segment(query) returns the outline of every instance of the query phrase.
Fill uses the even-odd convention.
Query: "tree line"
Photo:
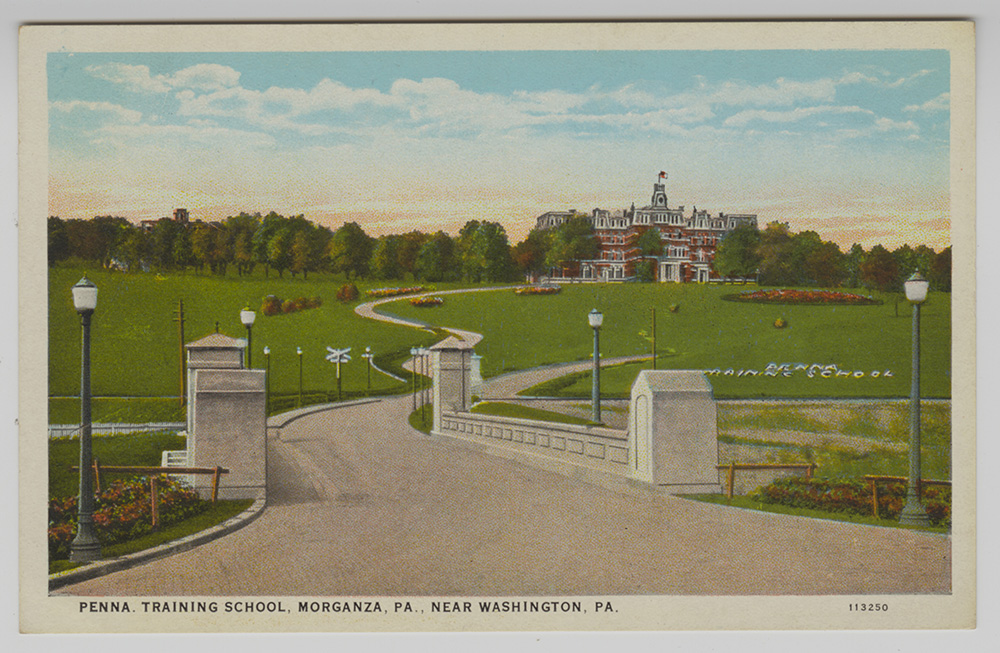
[[[791,232],[787,223],[771,222],[763,230],[743,225],[725,236],[717,248],[713,263],[714,270],[724,278],[756,278],[760,285],[774,286],[859,287],[882,291],[901,291],[903,282],[917,269],[929,280],[934,290],[951,291],[951,246],[938,252],[925,245],[912,246],[904,244],[891,251],[879,243],[867,251],[857,243],[844,253],[835,242],[825,241],[814,231]]]
[[[429,282],[465,280],[495,282],[516,280],[523,272],[513,261],[508,235],[499,223],[470,219],[455,238],[441,231],[429,235],[418,231],[371,237],[356,222],[347,222],[335,230],[315,224],[300,215],[287,217],[272,211],[266,215],[241,213],[218,222],[178,222],[165,217],[146,227],[138,226],[121,217],[99,216],[89,220],[48,217],[48,265],[71,259],[97,263],[104,267],[130,271],[202,269],[221,276],[233,271],[240,276],[250,274],[260,265],[267,276],[272,272],[306,277],[311,272],[343,273],[349,278],[400,280],[410,277]]]
[[[219,222],[178,222],[165,217],[145,229],[121,217],[99,216],[89,220],[48,218],[48,257],[50,265],[72,258],[126,270],[206,270],[221,276],[232,270],[243,277],[262,265],[265,272],[306,276],[312,272],[333,272],[357,279],[494,282],[514,281],[526,275],[545,275],[572,262],[598,258],[601,247],[588,217],[577,215],[553,229],[533,229],[523,240],[512,247],[503,226],[496,222],[469,220],[455,238],[441,231],[431,234],[416,231],[372,237],[353,221],[335,230],[315,224],[301,215],[286,217],[271,211],[266,215],[241,213]],[[926,246],[903,245],[891,251],[878,244],[867,251],[856,243],[846,253],[814,231],[791,232],[787,223],[771,222],[762,230],[744,225],[727,234],[717,247],[712,267],[723,278],[756,278],[761,286],[865,287],[885,291],[898,290],[914,270],[920,270],[937,290],[951,290],[951,247],[938,252]],[[656,266],[652,259],[663,254],[663,243],[655,228],[634,234],[630,246],[639,257],[631,272],[639,281],[654,281]]]

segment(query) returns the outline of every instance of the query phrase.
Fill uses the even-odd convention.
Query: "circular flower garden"
[[[825,304],[840,305],[876,305],[882,303],[872,297],[851,293],[823,290],[774,289],[746,291],[736,294],[723,296],[723,299],[731,301],[756,303],[779,304],[800,304],[821,305]]]

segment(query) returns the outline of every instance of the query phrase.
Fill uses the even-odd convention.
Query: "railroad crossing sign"
[[[341,363],[345,363],[351,360],[349,353],[351,349],[350,347],[343,349],[337,349],[327,346],[328,353],[325,358],[330,362],[336,364],[336,369],[338,400],[342,399],[341,382]]]

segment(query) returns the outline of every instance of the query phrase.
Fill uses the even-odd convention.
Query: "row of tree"
[[[219,222],[182,222],[164,218],[146,226],[138,226],[121,217],[101,216],[89,220],[48,218],[48,259],[51,266],[70,257],[98,263],[105,267],[132,271],[202,269],[223,275],[233,268],[239,276],[252,273],[256,266],[264,266],[266,276],[273,270],[281,277],[286,270],[293,275],[322,271],[343,273],[350,278],[370,277],[387,280],[418,279],[432,282],[461,280],[497,282],[518,279],[522,271],[514,264],[506,231],[499,223],[474,220],[467,222],[455,239],[442,231],[430,235],[416,231],[373,238],[352,221],[334,231],[305,219],[302,215],[288,217],[272,212],[266,215],[242,213]]]
[[[757,278],[759,284],[771,286],[862,287],[884,291],[899,291],[906,279],[917,269],[922,273],[936,290],[951,291],[951,247],[936,252],[923,244],[914,248],[904,244],[891,252],[879,243],[867,251],[856,243],[845,253],[833,242],[825,241],[814,231],[791,232],[785,223],[771,222],[762,230],[744,226],[731,231],[717,247],[713,264],[715,271],[723,277]]]
[[[531,231],[524,240],[511,247],[505,229],[497,222],[469,220],[455,238],[441,231],[430,235],[418,231],[371,237],[355,222],[346,223],[335,231],[298,216],[286,217],[273,212],[266,215],[242,213],[219,222],[180,222],[164,218],[143,228],[121,217],[100,216],[89,220],[48,218],[48,251],[50,265],[71,257],[129,270],[156,270],[207,269],[220,276],[233,268],[239,276],[251,273],[258,265],[281,276],[286,271],[294,275],[325,271],[345,274],[349,278],[392,280],[499,282],[547,274],[572,262],[598,258],[601,248],[590,221],[582,215],[569,219],[557,228]],[[866,287],[886,291],[897,290],[913,271],[919,269],[937,290],[951,290],[951,248],[938,252],[926,246],[901,246],[891,252],[879,244],[867,251],[856,243],[845,254],[835,243],[823,240],[815,231],[791,232],[785,223],[771,222],[762,230],[746,225],[728,233],[716,249],[713,265],[720,277],[756,278],[762,286]],[[649,229],[634,235],[630,248],[640,257],[630,272],[641,281],[654,281],[656,266],[652,259],[663,254],[663,244],[657,230]]]

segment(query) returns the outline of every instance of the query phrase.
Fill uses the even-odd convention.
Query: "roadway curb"
[[[279,431],[292,422],[302,417],[324,411],[370,403],[374,403],[382,401],[384,397],[375,397],[320,404],[317,404],[271,416],[267,420],[267,427],[268,431],[275,429]]]
[[[137,566],[178,553],[189,550],[233,532],[249,524],[263,512],[266,506],[266,498],[256,499],[248,509],[220,524],[182,538],[148,549],[131,554],[97,562],[48,576],[48,588],[49,592],[64,586],[88,580]]]

